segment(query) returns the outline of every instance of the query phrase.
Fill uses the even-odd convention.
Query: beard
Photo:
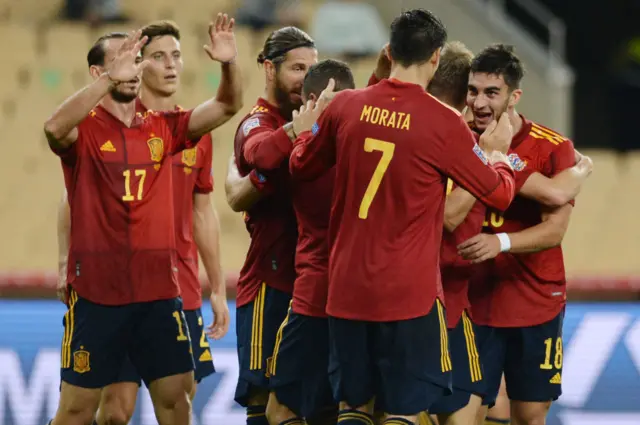
[[[299,109],[302,105],[302,101],[298,102],[292,102],[290,95],[293,93],[301,94],[301,86],[299,90],[290,90],[276,77],[275,97],[278,103],[281,115],[287,120],[291,120],[293,111]]]
[[[112,90],[110,94],[114,101],[125,104],[134,101],[137,97],[137,93],[123,93],[116,88]]]

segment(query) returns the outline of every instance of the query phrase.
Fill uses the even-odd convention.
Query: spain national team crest
[[[508,154],[508,158],[512,166],[515,171],[521,171],[526,167],[527,163],[527,162],[519,158],[519,157],[516,153]]]
[[[82,346],[81,349],[74,352],[73,357],[73,370],[78,373],[82,374],[90,371],[90,353],[82,349]]]
[[[185,174],[191,174],[192,168],[196,163],[197,159],[197,148],[192,148],[183,150],[181,162],[185,165],[184,170]]]
[[[158,137],[153,137],[149,139],[148,138],[147,142],[150,152],[151,160],[155,162],[161,162],[164,152],[163,140]],[[157,169],[159,168],[159,163],[153,167]]]

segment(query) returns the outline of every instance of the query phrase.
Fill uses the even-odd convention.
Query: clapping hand
[[[210,44],[203,46],[206,53],[212,60],[224,63],[233,62],[237,55],[237,49],[235,37],[233,30],[235,22],[233,18],[229,18],[227,14],[217,13],[216,21],[209,24],[209,31]]]

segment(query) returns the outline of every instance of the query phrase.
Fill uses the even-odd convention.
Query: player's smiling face
[[[302,89],[304,78],[309,68],[318,62],[317,50],[312,48],[304,47],[291,50],[287,53],[285,61],[282,62],[275,73],[275,86],[276,96],[283,109],[296,109],[302,105]]]
[[[112,98],[118,102],[124,103],[128,103],[134,100],[138,95],[140,88],[140,78],[136,76],[136,78],[125,83],[120,84],[112,90],[111,94]],[[112,38],[114,39],[109,39],[104,42],[105,57],[104,62],[106,64],[110,63],[115,57],[118,50],[124,42],[124,39]]]
[[[171,96],[176,92],[179,84],[179,80],[183,67],[183,62],[181,54],[180,43],[176,38],[170,35],[154,37],[150,43],[144,48],[143,55],[143,59],[151,61],[143,72],[142,79],[145,88],[166,96]]]
[[[501,75],[490,74],[486,73],[475,73],[471,72],[469,79],[466,103],[469,109],[473,114],[473,120],[477,129],[483,131],[495,119],[508,109],[512,95],[511,91]]]

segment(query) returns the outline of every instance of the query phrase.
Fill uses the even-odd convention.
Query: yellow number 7
[[[125,179],[125,194],[121,199],[128,202],[136,199],[131,193],[131,170],[126,170],[122,173]],[[144,183],[146,176],[146,169],[136,169],[134,172],[136,177],[141,177],[138,185],[137,196],[137,200],[141,200],[143,196]]]
[[[365,152],[381,151],[382,155],[365,192],[364,196],[360,205],[358,217],[361,219],[367,219],[370,206],[378,190],[384,175],[394,154],[395,147],[394,143],[384,141],[372,138],[365,138],[364,147]]]

